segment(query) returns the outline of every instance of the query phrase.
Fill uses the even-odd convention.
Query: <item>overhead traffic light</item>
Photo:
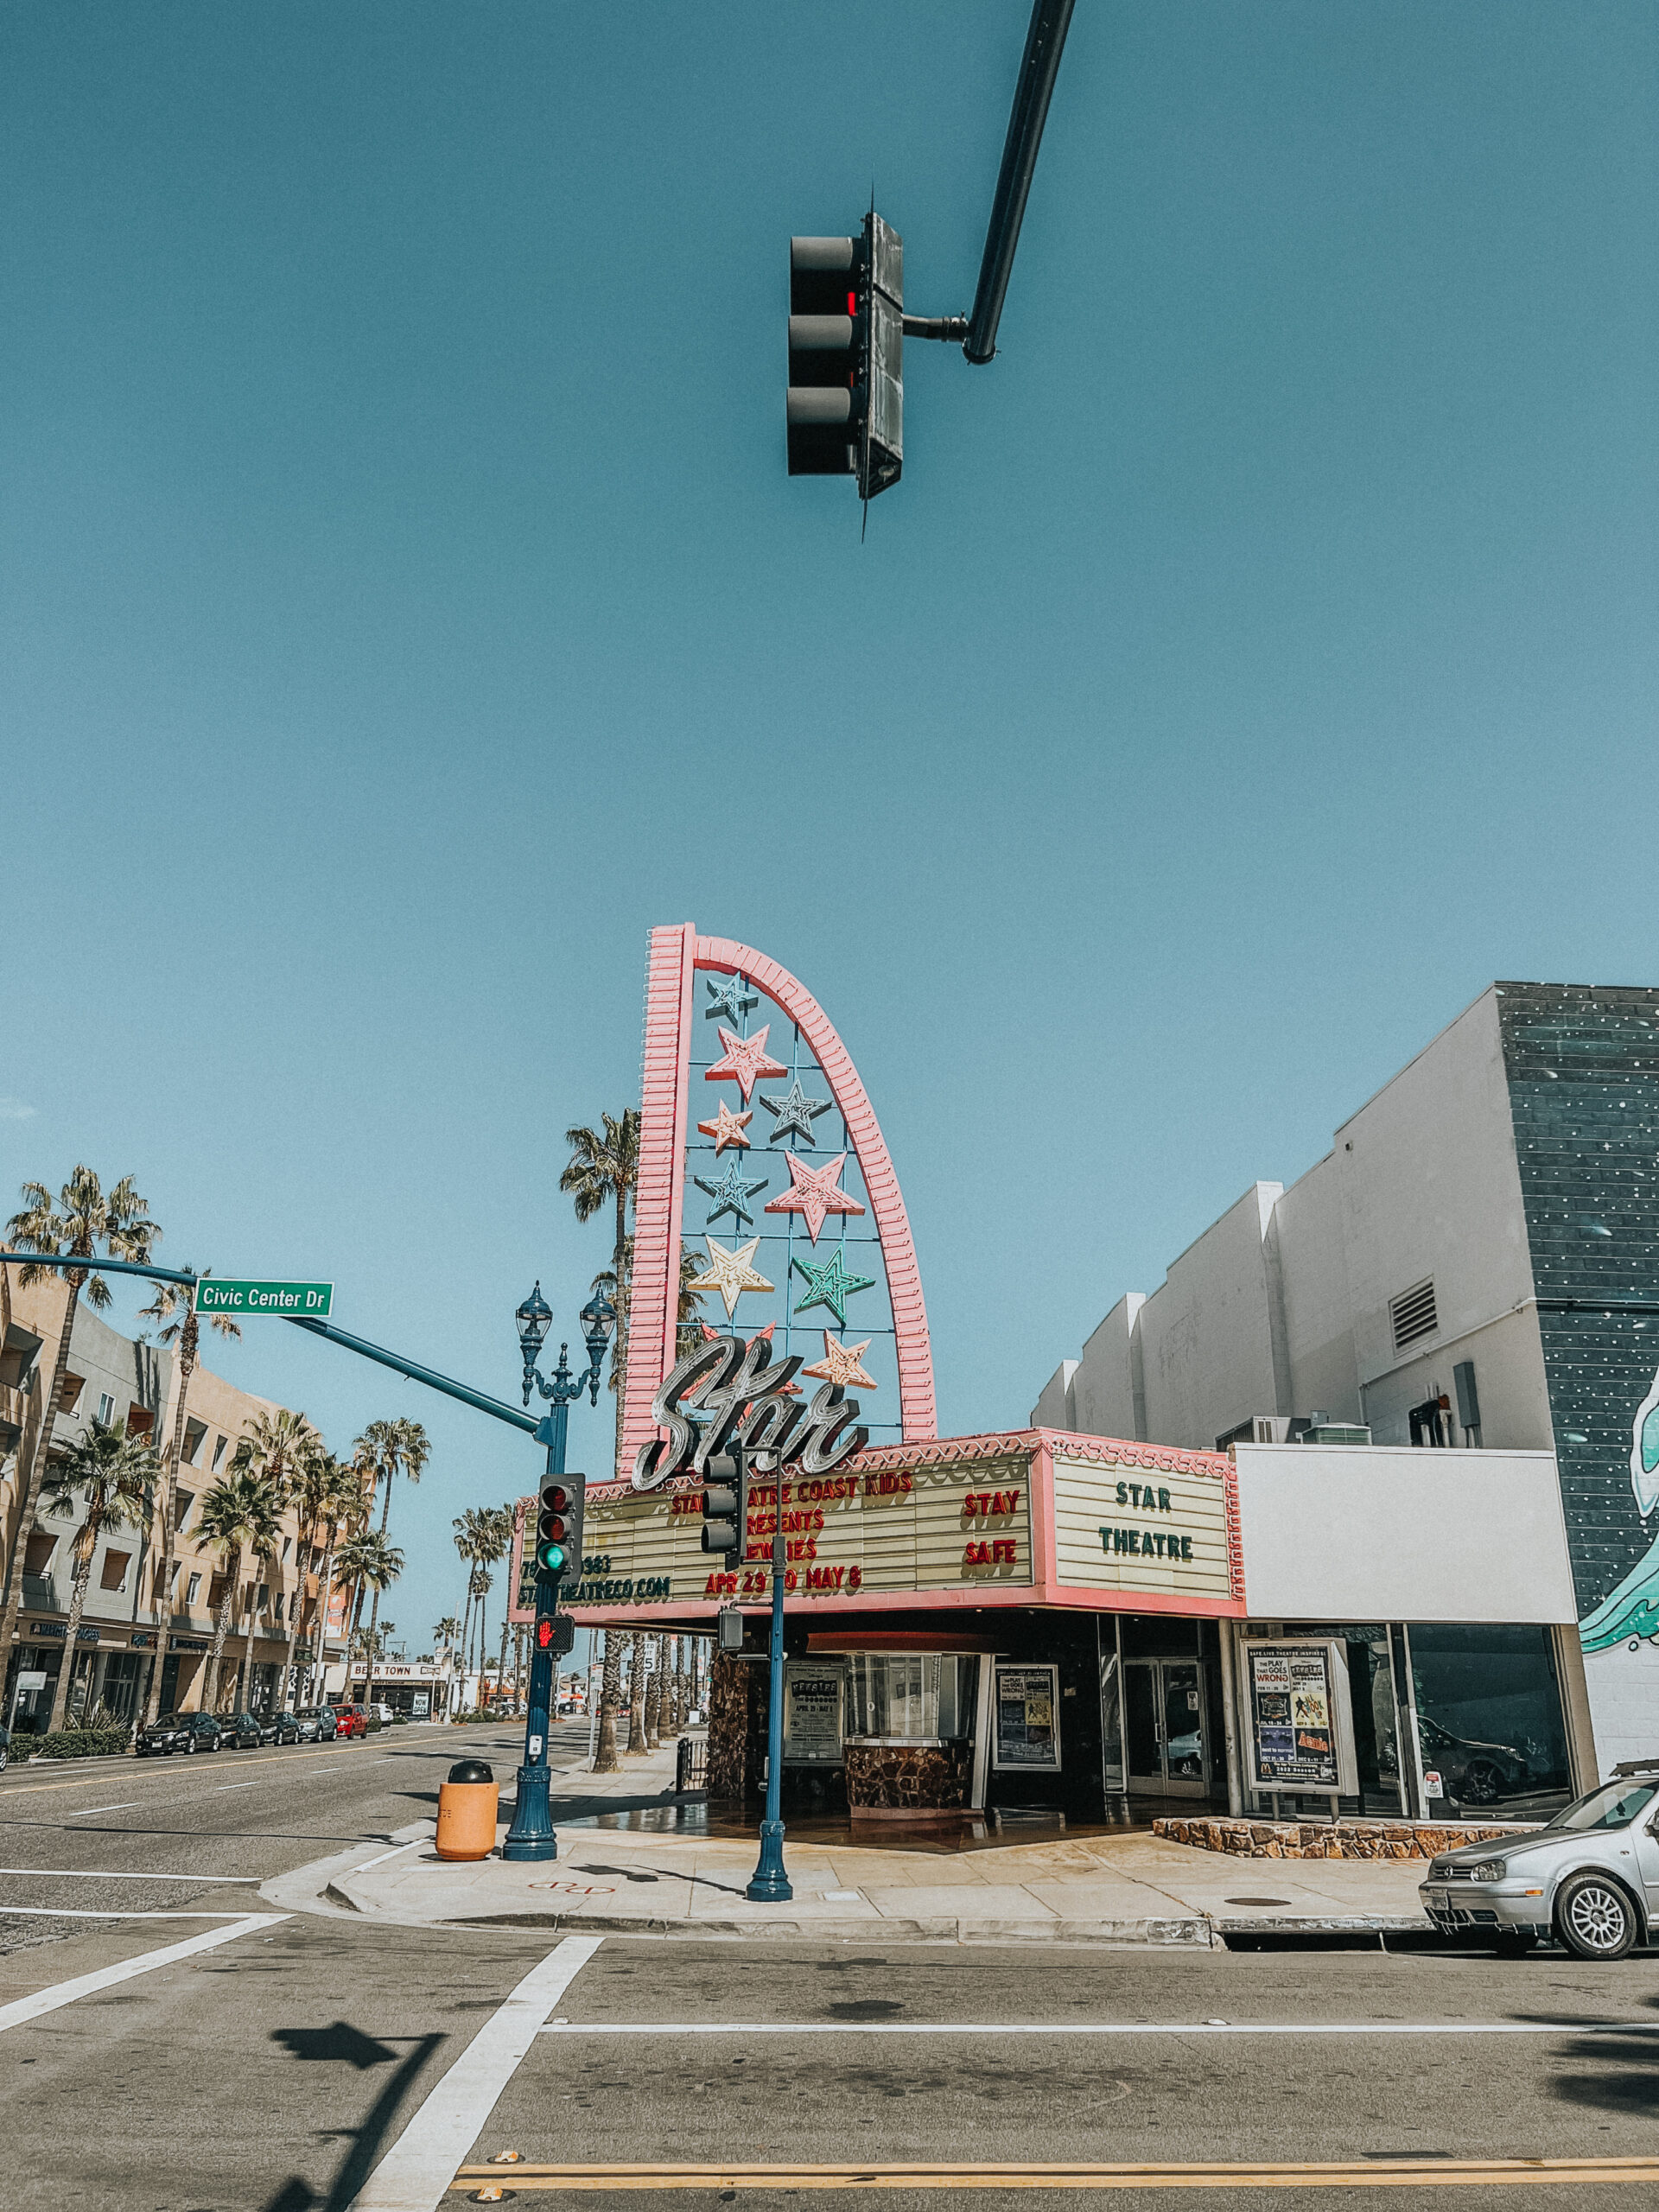
[[[899,235],[872,210],[857,238],[793,238],[791,242],[787,441],[789,474],[852,474],[866,501],[899,480],[902,464],[903,244]]]
[[[535,1555],[537,1573],[556,1580],[580,1579],[585,1498],[585,1475],[567,1473],[545,1482],[539,1495]]]
[[[749,1480],[745,1454],[740,1450],[737,1453],[713,1458],[707,1464],[707,1483],[702,1497],[702,1549],[706,1553],[731,1557],[734,1565],[741,1561],[746,1540]]]

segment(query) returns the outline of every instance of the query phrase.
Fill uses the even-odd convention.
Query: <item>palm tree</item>
[[[129,1176],[122,1179],[105,1194],[94,1171],[78,1164],[55,1201],[43,1184],[26,1181],[21,1190],[25,1206],[6,1224],[10,1246],[48,1257],[68,1257],[90,1263],[65,1270],[68,1295],[56,1352],[50,1390],[45,1399],[27,1473],[22,1482],[16,1542],[6,1561],[3,1596],[0,1600],[0,1665],[12,1649],[22,1589],[17,1566],[35,1524],[37,1499],[63,1391],[76,1310],[84,1287],[89,1306],[100,1312],[111,1303],[109,1286],[94,1267],[100,1248],[109,1259],[143,1264],[162,1233]],[[18,1275],[22,1287],[59,1271],[25,1263]]]
[[[468,1669],[473,1602],[478,1594],[476,1585],[488,1538],[483,1525],[480,1508],[469,1507],[453,1520],[454,1541],[457,1551],[468,1567],[461,1630],[461,1669],[463,1678]]]
[[[374,1605],[368,1634],[371,1647],[375,1643],[379,1596],[402,1575],[405,1556],[400,1548],[391,1546],[382,1531],[364,1529],[346,1538],[338,1548],[338,1562],[342,1573],[355,1583],[357,1591],[353,1630],[355,1636],[365,1588],[372,1591]],[[371,1649],[365,1698],[367,1702],[372,1695],[374,1651]]]
[[[495,1555],[498,1559],[506,1557],[512,1550],[515,1520],[515,1505],[510,1503],[490,1510],[500,1548]],[[507,1645],[512,1631],[512,1609],[517,1594],[510,1590],[504,1604],[498,1670],[498,1694],[505,1678]]]
[[[48,1465],[41,1495],[46,1509],[60,1516],[73,1512],[79,1493],[86,1493],[86,1516],[74,1535],[72,1549],[74,1565],[64,1661],[60,1668],[48,1726],[52,1733],[62,1729],[77,1651],[78,1636],[94,1554],[102,1534],[142,1522],[151,1510],[159,1464],[149,1443],[127,1436],[122,1428],[93,1421],[82,1437]]]
[[[156,1624],[145,1716],[152,1723],[157,1716],[169,1643],[176,1551],[176,1499],[189,1384],[198,1362],[200,1330],[192,1285],[158,1283],[152,1303],[141,1310],[143,1318],[168,1323],[157,1333],[161,1344],[177,1344],[179,1383],[173,1431],[168,1455],[163,1509],[162,1556],[153,1590]],[[227,1314],[213,1314],[210,1325],[227,1339],[240,1339],[240,1325]]]
[[[323,1452],[322,1439],[303,1414],[280,1408],[274,1414],[261,1412],[245,1433],[238,1449],[237,1461],[262,1476],[273,1487],[278,1514],[289,1503],[295,1481],[306,1465]],[[285,1703],[295,1630],[290,1615],[288,1651],[279,1686],[278,1706]],[[251,1668],[253,1614],[251,1608],[247,1659]],[[296,1561],[303,1590],[303,1557]]]
[[[475,1643],[478,1662],[476,1670],[481,1692],[483,1675],[483,1662],[486,1646],[486,1602],[493,1586],[493,1579],[486,1567],[480,1566],[474,1569],[471,1580],[472,1592],[478,1603],[477,1628]]]
[[[268,1555],[274,1543],[281,1507],[269,1480],[243,1463],[239,1451],[230,1474],[210,1485],[203,1493],[198,1516],[199,1539],[218,1547],[221,1553],[222,1592],[216,1618],[202,1707],[206,1712],[218,1709],[221,1662],[240,1578],[243,1549],[246,1546],[255,1556]],[[253,1608],[251,1601],[247,1656],[251,1662]]]
[[[621,1700],[621,1643],[615,1630],[607,1627],[601,1684],[600,1709],[593,1770],[596,1773],[616,1771],[620,1765],[617,1744],[617,1719]]]
[[[454,1616],[446,1616],[433,1626],[435,1659],[441,1660],[453,1656],[455,1643],[460,1633],[461,1623]]]
[[[316,1646],[307,1675],[308,1698],[319,1694],[326,1680],[326,1637],[332,1605],[338,1542],[342,1529],[349,1535],[363,1524],[365,1502],[353,1465],[329,1455],[327,1461],[331,1476],[329,1492],[321,1514],[323,1566],[316,1618]]]
[[[341,1487],[349,1481],[337,1459],[326,1452],[320,1440],[297,1465],[289,1480],[289,1502],[296,1508],[298,1522],[294,1593],[289,1605],[289,1631],[279,1702],[288,1702],[298,1630],[305,1608],[308,1580],[312,1562],[318,1556],[320,1534],[326,1525],[330,1530],[329,1543],[344,1507],[357,1499],[355,1486]],[[326,1618],[326,1597],[320,1592],[322,1608],[317,1614],[319,1645]]]
[[[637,1182],[640,1124],[639,1110],[626,1107],[620,1120],[604,1112],[601,1134],[582,1125],[566,1129],[566,1141],[572,1147],[572,1157],[560,1177],[560,1189],[573,1197],[577,1221],[585,1223],[608,1203],[614,1207],[614,1224],[612,1275],[617,1287],[612,1299],[617,1315],[613,1350],[613,1378],[624,1377],[626,1365],[628,1269],[628,1207]],[[615,1461],[620,1469],[625,1394],[617,1388]]]
[[[385,1484],[379,1532],[382,1540],[385,1540],[393,1484],[401,1468],[411,1483],[417,1483],[430,1453],[430,1442],[423,1426],[411,1419],[400,1417],[371,1422],[354,1446],[354,1459],[370,1472],[371,1497],[374,1484],[383,1480]],[[365,1699],[372,1697],[373,1659],[379,1656],[374,1643],[380,1594],[385,1585],[371,1582],[372,1595],[370,1625],[370,1670]]]
[[[635,1629],[631,1637],[629,1688],[629,1732],[626,1756],[643,1757],[648,1749],[645,1717],[645,1632]]]

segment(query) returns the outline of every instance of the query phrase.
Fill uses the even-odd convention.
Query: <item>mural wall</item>
[[[1500,1016],[1550,1407],[1586,1655],[1605,1655],[1590,1671],[1599,1740],[1617,1715],[1639,1682],[1644,1707],[1659,1685],[1659,990],[1510,984],[1501,987]]]

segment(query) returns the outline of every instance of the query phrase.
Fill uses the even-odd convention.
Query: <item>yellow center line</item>
[[[1317,2162],[933,2164],[613,2164],[557,2166],[527,2164],[467,2165],[460,2169],[450,2189],[474,2190],[492,2184],[518,2192],[698,2190],[925,2189],[1065,2190],[1368,2187],[1541,2183],[1659,2183],[1659,2157],[1579,2158],[1434,2159],[1401,2158]]]

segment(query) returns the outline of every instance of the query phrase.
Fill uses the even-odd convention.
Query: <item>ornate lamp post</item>
[[[544,1860],[556,1857],[556,1841],[550,1816],[547,1741],[554,1705],[553,1685],[557,1662],[551,1634],[560,1580],[537,1567],[536,1592],[536,1629],[530,1669],[524,1762],[518,1770],[516,1812],[501,1853],[508,1860]],[[596,1407],[605,1351],[616,1319],[613,1307],[598,1293],[581,1312],[589,1364],[574,1377],[568,1364],[568,1344],[561,1344],[558,1363],[551,1380],[543,1377],[537,1360],[553,1319],[537,1283],[514,1313],[524,1363],[523,1399],[528,1406],[533,1389],[552,1407],[535,1432],[547,1451],[546,1478],[565,1473],[568,1407],[587,1390]]]

